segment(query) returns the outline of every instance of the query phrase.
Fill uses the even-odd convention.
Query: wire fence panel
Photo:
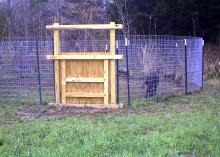
[[[165,98],[172,95],[177,95],[198,90],[202,87],[203,83],[203,43],[202,38],[188,37],[160,36],[143,36],[131,35],[126,38],[123,36],[117,36],[117,54],[124,54],[124,59],[117,62],[118,100],[121,103],[128,104],[142,101],[143,100],[156,100]],[[12,101],[20,102],[43,103],[51,102],[55,101],[54,68],[53,61],[46,60],[46,55],[53,55],[53,41],[51,37],[39,37],[35,38],[5,38],[0,39],[0,101]],[[66,52],[109,52],[109,40],[104,39],[74,40],[66,40],[61,40],[61,51]],[[188,44],[185,46],[185,39]]]
[[[187,57],[188,63],[187,61],[188,67],[187,73],[188,87],[188,92],[192,92],[199,89],[203,84],[203,77],[202,70],[203,66],[202,62],[202,55],[203,41],[201,40],[187,39]]]
[[[39,103],[46,102],[54,100],[54,92],[53,88],[54,84],[53,78],[53,65],[45,59],[47,54],[52,54],[52,44],[50,39],[48,42],[48,39],[41,41],[37,38],[9,38],[7,39],[1,40],[0,62],[1,62],[0,66],[1,70],[0,75],[0,101],[9,101],[14,100],[18,102],[28,102]]]
[[[52,38],[48,38],[48,37],[46,38],[38,38],[36,39],[38,43],[37,48],[38,46],[39,60],[40,77],[41,85],[40,84],[41,88],[42,99],[43,103],[52,102],[56,101],[55,100],[55,80],[54,65],[53,61],[51,61],[47,60],[46,56],[48,55],[52,55],[53,53],[53,42]],[[39,87],[38,89],[40,89]]]
[[[189,92],[197,90],[202,86],[202,48],[201,44],[202,40],[201,38],[190,38],[167,36],[128,36],[126,40],[123,36],[118,36],[118,42],[119,44],[118,48],[119,53],[123,54],[127,60],[119,61],[118,75],[119,77],[119,87],[120,85],[119,96],[121,103],[128,103],[138,102],[146,99],[155,100],[162,99],[172,95],[176,95],[185,93],[187,88]],[[185,48],[185,39],[187,39],[188,43],[186,50]]]

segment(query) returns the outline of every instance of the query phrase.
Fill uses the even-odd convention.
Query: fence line
[[[123,54],[125,59],[117,62],[117,99],[119,103],[130,104],[148,99],[153,100],[158,100],[173,95],[182,94],[199,90],[203,85],[203,42],[202,38],[190,37],[158,36],[134,36],[130,35],[126,41],[124,36],[117,36],[117,54]],[[45,103],[55,101],[54,86],[54,68],[53,61],[48,61],[45,56],[53,53],[53,41],[51,37],[31,37],[29,38],[0,38],[0,66],[1,70],[0,75],[0,102],[5,101],[27,102],[34,103]],[[103,52],[107,52],[109,49],[108,39],[87,41],[83,40],[74,40],[62,41],[64,46],[60,49],[67,51],[79,51],[83,50]],[[187,43],[185,46],[185,39]]]

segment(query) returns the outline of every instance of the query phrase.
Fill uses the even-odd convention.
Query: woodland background
[[[220,0],[138,0],[0,0],[0,37],[41,36],[45,36],[49,32],[45,30],[45,25],[55,23],[53,22],[58,22],[62,24],[75,24],[106,23],[113,21],[124,24],[124,29],[122,33],[127,34],[163,35],[177,35],[181,36],[185,35],[202,37],[208,42],[218,43],[220,34]]]

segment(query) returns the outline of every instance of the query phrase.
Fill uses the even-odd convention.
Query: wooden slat
[[[59,103],[60,103],[60,88],[59,73],[59,61],[57,60],[54,62],[55,66],[54,64],[55,68],[55,88],[56,102]],[[54,30],[54,53],[55,57],[57,55],[59,55],[60,47],[60,37],[59,30]],[[57,23],[53,24],[56,25],[60,25]]]
[[[71,51],[67,52],[61,52],[60,55],[111,55],[110,52],[78,52]],[[121,52],[117,53],[120,54],[124,54]]]
[[[68,51],[70,52],[66,51],[68,52],[62,52],[61,55],[109,55],[110,52],[92,52],[86,51],[87,52],[82,52]]]
[[[60,24],[56,25],[54,24],[52,25],[48,25],[47,24],[46,29],[51,30],[67,30],[82,29],[96,29],[94,30],[103,29],[123,29],[123,26],[120,24],[113,24],[115,25],[109,24],[95,24],[79,25],[58,25]]]
[[[109,67],[108,68],[109,61],[108,60],[104,60],[104,104],[108,104],[109,100],[109,91],[108,93],[109,89],[109,85],[108,87],[109,81],[108,75],[109,75],[108,71]]]
[[[104,78],[77,78],[71,77],[73,78],[66,78],[66,82],[87,82],[90,83],[88,82],[93,83],[100,82],[104,82]]]
[[[47,55],[47,59],[52,60],[100,60],[105,59],[103,60],[108,60],[123,59],[123,55],[62,55],[56,56],[58,55],[51,56],[53,55]]]
[[[67,92],[66,95],[66,97],[81,97],[79,98],[84,97],[86,98],[87,97],[104,97],[104,93],[77,93]]]
[[[110,78],[111,84],[111,88],[110,86],[111,94],[111,104],[116,104],[116,74],[115,70],[116,72],[116,67],[115,60],[111,60],[110,63],[110,72],[111,80]],[[115,31],[116,30],[112,29],[110,31],[110,54],[114,56],[115,54],[116,48],[115,35]],[[109,24],[113,25],[116,23],[112,22]]]
[[[60,72],[61,70],[61,75],[62,87],[61,85],[62,91],[62,103],[66,103],[66,62],[67,61],[63,60],[61,62],[61,67]]]
[[[70,104],[66,103],[68,104],[56,103],[50,103],[48,104],[52,106],[63,107],[67,107],[65,106],[69,107],[73,107],[84,108],[90,108],[105,109],[121,109],[123,108],[123,104],[106,104],[108,105],[104,104]]]

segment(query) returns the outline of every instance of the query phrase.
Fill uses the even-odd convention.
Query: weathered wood
[[[108,60],[104,60],[104,104],[108,104],[109,102],[109,95],[108,90],[109,92],[109,85],[108,87],[109,83],[109,76],[108,78],[109,72],[108,73],[109,67],[109,61]]]
[[[86,82],[90,83],[88,82],[92,83],[93,81],[93,83],[98,82],[104,82],[104,78],[77,78],[71,77],[73,78],[66,78],[66,82]]]
[[[61,62],[61,71],[60,69],[61,73],[61,75],[62,87],[61,85],[62,91],[62,103],[66,103],[66,62],[67,61],[63,60]]]
[[[110,91],[111,95],[111,104],[115,104],[116,102],[116,72],[115,74],[116,67],[115,60],[111,60],[110,63],[110,72],[111,80],[110,78],[111,84],[111,88],[110,86],[111,93]],[[115,29],[111,29],[110,32],[110,54],[114,56],[115,54],[116,48],[115,33]],[[113,22],[111,22],[110,25],[112,25],[112,26],[116,24]]]
[[[72,98],[67,98],[67,103],[72,104],[103,104],[103,97],[85,97],[87,98],[83,97],[70,97]]]
[[[51,25],[47,25],[46,28],[46,29],[51,30],[69,30],[82,29],[86,30],[84,29],[96,29],[94,30],[102,29],[100,30],[109,29],[123,29],[123,26],[120,24],[95,24],[96,25],[92,24],[94,25],[89,24],[85,25],[60,25],[55,24]]]
[[[54,60],[55,72],[55,90],[56,102],[59,103],[60,101],[60,87],[59,72],[59,62],[57,59],[55,62]],[[54,34],[53,32],[54,38],[54,54],[55,56],[59,55],[60,47],[60,37],[59,30],[54,30]],[[54,23],[54,26],[59,25],[58,23]]]
[[[104,104],[77,104],[61,103],[51,103],[48,105],[59,106],[66,106],[70,107],[85,108],[89,108],[104,109],[121,109],[123,108],[123,104],[106,104],[108,105]]]
[[[67,78],[103,78],[104,70],[104,65],[103,60],[68,60],[67,62],[66,60],[67,66]],[[68,82],[67,85],[67,90],[68,92],[77,93],[81,93],[82,97],[74,98],[67,98],[67,102],[71,103],[75,103],[77,104],[82,103],[86,104],[99,103],[104,103],[104,98],[96,97],[83,97],[83,93],[103,93],[104,91],[104,83],[102,82],[72,82],[74,83]]]
[[[47,59],[52,60],[101,60],[105,59],[103,60],[109,59],[107,60],[123,59],[123,55],[57,55],[51,56],[53,55],[47,55]]]
[[[93,98],[98,97],[104,97],[104,93],[84,93],[86,92],[81,93],[67,92],[66,95],[66,97],[79,97],[83,98],[82,97],[86,98],[95,97]]]

